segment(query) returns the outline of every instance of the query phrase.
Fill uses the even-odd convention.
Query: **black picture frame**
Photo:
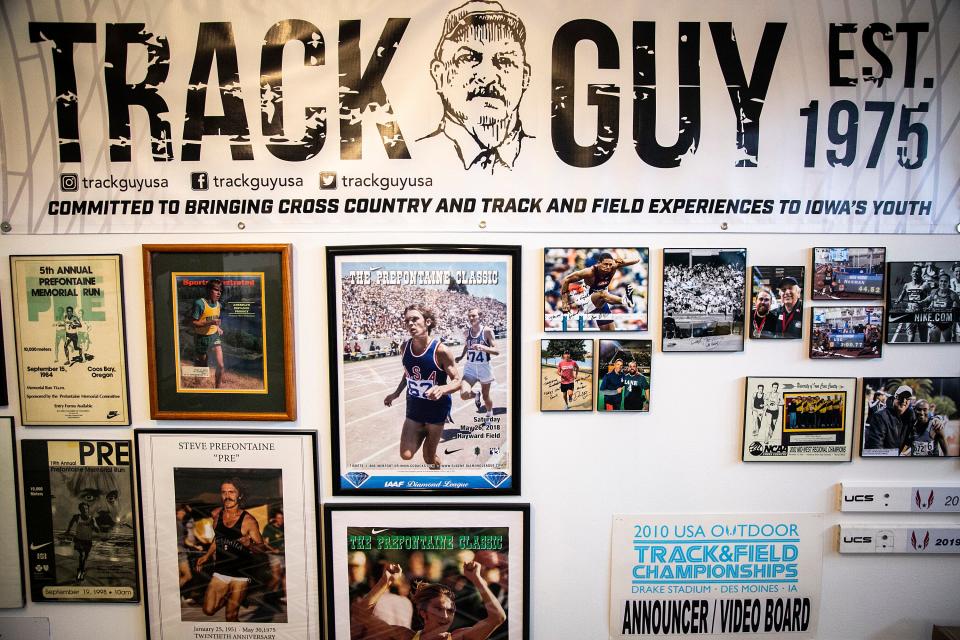
[[[6,547],[5,558],[8,551],[16,557],[15,570],[11,567],[19,581],[19,589],[15,590],[18,595],[4,593],[0,599],[0,610],[11,608],[23,608],[26,604],[26,579],[23,558],[23,539],[24,533],[21,526],[21,517],[22,511],[20,493],[21,488],[17,450],[16,430],[13,416],[0,416],[0,437],[6,441],[2,445],[9,449],[8,463],[0,464],[0,482],[13,495],[0,506],[0,511],[8,515],[5,519],[7,526],[11,526],[17,531],[15,536],[4,535],[2,539]]]
[[[431,530],[451,536],[454,548],[446,550],[452,555],[463,550],[459,537],[450,535],[457,530],[462,532],[494,527],[510,527],[516,520],[522,529],[518,534],[508,531],[508,554],[513,554],[518,542],[522,552],[522,558],[508,557],[508,570],[509,577],[508,590],[515,594],[516,570],[521,569],[521,592],[520,599],[508,592],[505,625],[497,628],[491,638],[530,639],[530,504],[518,503],[329,503],[324,506],[325,570],[327,625],[327,638],[350,637],[339,633],[344,627],[344,600],[349,611],[349,589],[344,593],[348,556],[358,551],[369,556],[368,550],[351,550],[349,541],[341,541],[340,533],[362,537],[367,529],[371,536],[388,532],[391,527],[414,528],[423,533]],[[488,548],[473,556],[485,568],[489,568],[488,559],[495,557],[500,561],[500,554]],[[517,604],[522,614],[520,625],[515,622]],[[339,523],[340,516],[349,518],[352,522]],[[502,520],[499,524],[494,520],[498,511]],[[370,553],[379,552],[375,545],[371,545]],[[348,630],[352,621],[348,617],[346,625]]]
[[[322,566],[320,515],[321,503],[318,438],[317,431],[282,429],[269,430],[261,429],[228,430],[224,429],[147,429],[134,429],[134,443],[137,485],[140,496],[137,506],[141,533],[140,546],[143,580],[144,616],[147,638],[194,638],[193,632],[178,637],[173,629],[152,634],[155,624],[165,624],[162,618],[158,621],[151,619],[151,610],[158,605],[157,598],[164,597],[161,591],[169,586],[156,580],[157,568],[149,565],[156,558],[155,521],[148,517],[147,509],[156,507],[154,499],[170,489],[154,490],[154,484],[145,477],[147,470],[153,471],[153,460],[156,455],[152,442],[148,453],[143,439],[158,436],[183,436],[187,438],[209,438],[211,442],[225,442],[231,437],[254,441],[258,439],[273,440],[292,438],[306,439],[310,444],[305,450],[312,458],[307,463],[296,466],[297,459],[282,452],[255,447],[223,448],[224,451],[256,451],[272,464],[289,466],[313,477],[298,483],[290,483],[284,486],[310,488],[303,496],[303,507],[313,509],[313,518],[302,518],[302,523],[313,529],[312,540],[308,529],[303,544],[303,558],[307,558],[312,550],[316,555],[313,563],[303,562],[305,592],[301,595],[306,599],[308,622],[301,624],[303,634],[295,637],[299,640],[306,640],[322,636],[323,623]],[[178,456],[178,460],[169,464],[177,470],[215,471],[228,478],[232,468],[249,473],[262,470],[275,471],[261,466],[231,467],[211,457],[209,465],[213,468],[188,466],[194,460],[185,460]],[[286,612],[294,600],[290,595],[290,575],[285,573],[284,588],[286,597],[283,601]],[[293,512],[292,505],[283,500],[281,505],[284,513]],[[289,638],[281,633],[285,625],[277,624],[277,639]],[[245,625],[244,621],[232,622],[220,621],[220,625]],[[249,465],[250,461],[236,460],[230,464]],[[168,479],[176,493],[176,476]],[[190,448],[188,452],[207,451],[203,449]],[[171,545],[176,540],[163,540]],[[149,454],[149,463],[143,462]],[[313,582],[309,573],[312,568]],[[286,524],[292,523],[288,517]]]
[[[539,358],[540,383],[539,387],[540,397],[539,407],[540,412],[547,413],[571,411],[576,413],[583,412],[592,412],[595,404],[594,392],[596,369],[595,339],[567,338],[541,339]],[[560,364],[559,360],[554,364],[550,363],[551,353],[556,356],[558,346],[562,349],[568,349],[572,352],[579,353],[581,349],[588,359],[583,361],[585,365],[589,363],[589,368],[580,368],[577,358],[571,358],[577,365],[574,381],[568,384],[573,386],[567,388],[559,377],[558,368]],[[568,388],[572,397],[567,395]]]
[[[869,376],[861,379],[859,400],[858,425],[858,449],[860,457],[864,459],[914,459],[931,461],[938,460],[956,460],[960,455],[960,447],[957,443],[960,427],[960,414],[955,407],[960,407],[960,376]],[[870,447],[872,453],[868,452],[866,445],[870,415],[870,407],[868,403],[878,400],[875,396],[868,397],[868,393],[875,393],[878,388],[883,389],[886,396],[886,411],[893,411],[892,403],[897,391],[903,386],[910,387],[912,394],[909,407],[917,416],[915,405],[918,400],[925,400],[936,406],[937,398],[944,396],[954,404],[954,413],[946,416],[941,425],[944,437],[943,445],[946,450],[943,455],[934,455],[928,452],[931,445],[924,443],[924,450],[921,455],[915,448],[916,441],[925,441],[924,434],[928,434],[929,426],[920,437],[910,441],[912,452],[908,455],[882,447]],[[914,437],[917,421],[911,423],[910,438]],[[883,444],[881,436],[871,444]],[[898,419],[894,417],[894,425]]]
[[[151,419],[292,421],[296,419],[296,385],[293,317],[292,244],[238,244],[234,245],[142,245],[146,313],[150,411]],[[223,374],[224,387],[211,388],[210,377],[209,354],[199,364],[182,355],[180,338],[191,335],[185,324],[190,312],[180,308],[179,286],[186,292],[202,292],[205,284],[214,279],[222,279],[224,301],[228,307],[223,319],[238,317],[237,328],[229,326],[222,334],[222,340],[240,354],[234,361],[243,365],[235,382],[228,377],[234,365],[225,367],[225,373],[215,373],[217,384]],[[231,278],[238,288],[247,287],[259,294],[259,301],[250,304],[248,296],[230,301]],[[242,305],[235,314],[228,308],[233,304]],[[260,361],[256,372],[248,364]],[[199,371],[203,374],[188,376],[185,372]]]
[[[327,247],[326,256],[331,423],[332,494],[385,496],[402,494],[467,495],[520,495],[520,321],[521,247],[508,245],[380,245]],[[402,327],[403,309],[413,302],[410,287],[418,297],[439,302],[443,292],[451,294],[441,303],[458,311],[457,320],[475,306],[481,308],[481,326],[492,331],[498,353],[487,360],[494,374],[509,380],[490,384],[491,405],[484,407],[478,395],[475,401],[461,399],[455,391],[451,392],[450,412],[484,413],[443,428],[432,463],[443,453],[445,457],[460,454],[445,471],[441,460],[439,471],[426,463],[426,424],[438,424],[442,418],[433,415],[434,423],[420,422],[421,444],[405,459],[399,450],[399,442],[384,429],[384,410],[395,414],[405,396],[410,396],[410,377],[405,392],[400,394],[405,372],[402,362],[409,331]],[[448,344],[450,356],[468,354],[464,330],[451,319],[445,326],[438,310],[438,333],[429,335],[427,349],[440,353],[439,341]],[[373,329],[351,330],[353,337],[346,335],[342,313],[340,269],[351,275],[345,286],[351,286],[350,311],[358,326]],[[375,365],[391,377],[371,392],[364,371]],[[348,436],[346,425],[359,423],[369,436],[360,449]],[[399,434],[407,418],[402,414],[387,418],[390,433],[397,424]],[[348,407],[347,400],[363,394],[365,407]],[[376,464],[366,460],[371,451],[384,458]],[[346,388],[348,365],[353,391]],[[418,280],[401,283],[391,282],[391,278]],[[436,362],[422,365],[439,372]],[[385,296],[392,298],[389,305],[381,303]],[[389,405],[382,393],[394,397]],[[403,374],[399,386],[394,374]],[[375,438],[377,447],[368,448]]]

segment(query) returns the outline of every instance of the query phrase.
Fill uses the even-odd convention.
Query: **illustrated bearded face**
[[[488,20],[464,25],[440,45],[437,59],[431,64],[431,74],[444,105],[445,111],[469,130],[508,124],[516,111],[529,82],[530,68],[526,62],[523,45],[516,38],[511,27],[503,23]]]

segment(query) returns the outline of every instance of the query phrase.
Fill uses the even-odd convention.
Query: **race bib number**
[[[417,398],[428,399],[426,394],[429,389],[435,385],[431,380],[415,380],[407,379],[407,391],[408,395]]]

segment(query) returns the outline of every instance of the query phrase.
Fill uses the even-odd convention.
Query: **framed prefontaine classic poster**
[[[321,617],[319,599],[318,520],[316,431],[139,430],[135,432],[139,482],[141,489],[141,512],[148,637],[157,640],[192,640],[215,636],[249,640],[305,640],[321,637]]]
[[[328,247],[327,260],[334,494],[391,494],[414,491],[456,494],[494,493],[513,494],[519,493],[519,315],[520,247],[511,246],[449,246]]]
[[[529,637],[530,569],[530,506],[525,504],[341,504],[326,504],[324,516],[327,618],[327,638],[363,640],[418,640],[422,638],[473,638],[485,640],[525,640]]]
[[[130,424],[123,300],[122,259],[120,255],[32,255],[10,257],[22,425],[27,426],[122,426]]]
[[[816,638],[820,599],[823,537],[821,516],[810,514],[746,514],[742,515],[614,515],[612,533],[609,637],[613,640],[637,637],[682,637],[698,635],[748,634],[752,637]]]
[[[296,410],[292,293],[291,244],[273,245],[143,245],[143,254],[149,366],[151,418],[165,419],[295,420]]]

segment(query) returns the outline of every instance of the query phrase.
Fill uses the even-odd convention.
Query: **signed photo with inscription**
[[[529,504],[342,504],[328,504],[325,511],[327,623],[327,637],[361,640],[440,638],[474,638],[478,640],[523,640],[528,637],[529,601]]]
[[[142,513],[149,632],[153,638],[195,638],[218,633],[221,637],[295,639],[318,637],[320,623],[317,587],[318,580],[315,433],[295,432],[159,431],[136,430],[137,454],[142,495]]]
[[[150,384],[151,418],[161,419],[294,420],[296,412],[292,291],[291,245],[144,245],[143,253]]]
[[[746,397],[743,436],[743,462],[848,461],[852,459],[852,444],[855,406],[856,378],[747,377],[746,382]]]
[[[32,255],[10,257],[22,425],[29,426],[123,426],[130,424],[123,299],[122,259],[120,255]]]
[[[590,339],[553,339],[541,340],[540,369],[541,411],[592,411],[593,399],[594,361],[594,341]]]
[[[139,602],[136,520],[134,512],[132,453],[130,441],[83,441],[26,439],[21,441],[21,455],[31,597],[34,602]]]
[[[494,493],[513,494],[519,492],[518,411],[519,246],[332,247],[327,249],[328,294],[334,494],[388,494],[416,491],[456,494]]]

